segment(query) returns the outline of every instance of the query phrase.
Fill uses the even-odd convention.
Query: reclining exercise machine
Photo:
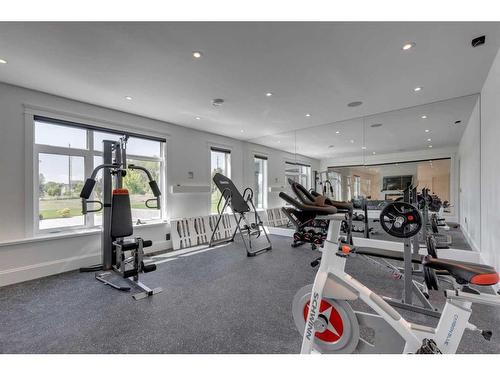
[[[500,296],[493,294],[483,294],[470,285],[490,286],[499,282],[499,276],[493,267],[477,264],[438,259],[428,256],[424,257],[422,263],[425,268],[425,280],[429,287],[437,284],[435,270],[446,270],[454,288],[445,291],[446,303],[436,328],[411,323],[406,320],[381,297],[345,272],[346,259],[357,254],[357,249],[339,241],[340,231],[343,215],[334,214],[335,210],[333,207],[330,214],[321,218],[329,220],[328,236],[322,251],[323,255],[314,283],[299,290],[293,300],[292,313],[297,328],[303,336],[301,353],[310,353],[314,351],[325,353],[350,353],[354,351],[361,353],[455,353],[466,329],[480,333],[488,341],[491,337],[491,331],[481,330],[468,321],[472,312],[471,307],[473,303],[500,307]],[[414,212],[395,207],[391,210],[390,226],[404,233],[414,231]],[[348,301],[362,300],[374,313],[354,311]],[[364,337],[365,330],[359,328],[366,327],[373,333],[373,337]],[[317,210],[317,215],[325,215],[325,208]],[[396,202],[400,205],[407,205],[403,202]]]
[[[321,246],[326,238],[326,234],[328,226],[328,222],[324,220],[317,220],[315,214],[305,210],[297,210],[296,208],[284,207],[281,209],[296,229],[293,242],[291,247],[296,247],[306,243],[311,243],[312,249],[316,249],[317,246]],[[353,206],[347,202],[333,201],[325,196],[320,194],[313,190],[309,191],[300,184],[291,179],[287,179],[291,188],[298,200],[304,205],[308,205],[318,207],[335,207],[337,213],[344,213],[346,217],[346,241],[352,244],[352,235],[351,230],[352,226]],[[279,196],[291,205],[296,207],[296,200],[283,192]],[[315,228],[320,230],[317,232],[313,229],[305,230],[308,228]]]
[[[102,261],[101,265],[80,269],[81,272],[96,272],[95,279],[120,291],[131,291],[130,283],[143,291],[132,296],[137,300],[162,292],[161,288],[151,289],[139,281],[139,276],[141,272],[147,273],[156,270],[156,264],[145,265],[143,258],[144,254],[143,248],[152,246],[152,241],[143,239],[139,237],[131,237],[133,233],[130,198],[127,190],[122,188],[123,177],[125,177],[127,169],[141,170],[145,173],[149,181],[149,185],[155,198],[149,199],[145,202],[146,207],[160,209],[160,197],[161,193],[156,182],[148,170],[143,167],[130,164],[127,166],[126,151],[127,135],[117,141],[103,140],[103,164],[96,167],[85,183],[80,195],[82,202],[82,211],[84,215],[88,213],[103,211],[101,241]],[[96,176],[101,169],[103,173],[103,201],[89,200],[96,183]],[[121,283],[113,278],[114,273],[126,280],[127,284]],[[89,204],[97,204],[99,208],[89,208]],[[156,202],[153,207],[150,202]]]
[[[209,243],[209,248],[224,243],[233,241],[238,231],[246,248],[247,256],[251,257],[258,255],[272,249],[272,244],[264,228],[263,223],[253,203],[253,190],[250,188],[246,188],[242,196],[235,186],[231,179],[217,172],[213,178],[214,182],[221,194],[217,207],[218,215],[216,223],[212,229],[212,233]],[[228,206],[231,210],[235,221],[235,228],[231,237],[227,239],[216,240],[215,236],[218,228],[222,221]],[[264,245],[255,249],[252,241],[260,237],[263,232],[265,237],[265,241]],[[253,217],[253,222],[249,221],[247,214]],[[221,210],[220,206],[223,198],[224,204]]]

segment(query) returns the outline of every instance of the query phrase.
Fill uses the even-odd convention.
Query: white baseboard
[[[0,271],[0,287],[58,274],[97,264],[101,263],[101,252],[83,255],[28,265],[20,267],[3,270]],[[171,246],[171,241],[155,241],[151,247],[144,249],[145,254],[146,254],[167,249]]]
[[[101,261],[99,252],[98,253],[90,254],[45,262],[0,271],[0,287],[8,285],[62,273],[69,271],[75,270],[81,267],[86,267],[93,264],[97,264]]]

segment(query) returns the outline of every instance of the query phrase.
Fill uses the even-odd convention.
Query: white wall
[[[481,249],[484,260],[490,264],[496,266],[497,270],[500,270],[500,160],[499,152],[500,136],[500,52],[498,52],[481,92],[480,105],[481,133],[480,137],[481,141],[480,147],[481,153]]]
[[[476,250],[481,249],[480,229],[481,219],[480,215],[481,211],[480,205],[481,201],[480,199],[481,187],[480,181],[481,175],[480,124],[479,99],[478,99],[461,139],[457,154],[457,158],[459,166],[459,197],[458,201],[459,205],[459,222],[463,231],[472,247]]]
[[[253,173],[251,150],[260,148],[245,142],[118,111],[71,100],[35,91],[0,83],[0,224],[0,285],[16,282],[92,264],[98,260],[99,246],[99,233],[87,233],[81,236],[65,237],[32,241],[11,241],[32,237],[32,205],[31,201],[33,186],[32,156],[29,151],[32,147],[31,125],[25,126],[25,117],[37,112],[68,120],[79,121],[95,125],[138,132],[167,138],[167,189],[165,189],[167,218],[196,216],[208,214],[210,209],[210,197],[208,193],[198,194],[172,194],[170,188],[172,184],[210,185],[210,146],[216,145],[231,149],[232,179],[240,189],[248,181],[253,181],[252,175],[244,177],[244,173]],[[281,184],[284,180],[285,160],[295,160],[294,155],[266,148],[262,152],[269,157],[269,186],[273,186],[273,182],[277,177]],[[153,226],[137,228],[136,233],[157,243],[153,250],[169,247],[164,235],[170,231],[167,223]],[[280,205],[276,193],[269,193],[269,207]],[[311,164],[316,170],[320,161],[305,158],[304,162]],[[188,179],[188,172],[194,172],[194,179]]]

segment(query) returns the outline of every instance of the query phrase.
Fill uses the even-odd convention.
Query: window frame
[[[37,236],[64,233],[69,233],[77,231],[92,231],[101,225],[95,225],[95,214],[83,215],[84,219],[83,225],[65,226],[41,229],[40,225],[39,212],[40,207],[39,202],[39,155],[44,154],[83,157],[84,163],[84,179],[91,175],[94,168],[94,157],[103,157],[103,151],[94,150],[94,132],[128,135],[132,137],[156,141],[160,142],[160,157],[155,157],[127,154],[127,159],[133,159],[139,161],[151,161],[159,163],[160,175],[158,183],[161,191],[165,193],[166,181],[166,138],[143,135],[125,130],[120,130],[101,126],[87,125],[84,120],[65,120],[38,114],[34,112],[25,112],[25,125],[30,131],[30,136],[26,138],[26,143],[31,143],[32,153],[29,155],[32,161],[32,181],[31,188],[27,190],[31,197],[31,207],[25,209],[31,211],[31,225],[27,229],[28,234]],[[74,127],[86,130],[86,149],[83,149],[37,144],[35,137],[35,128],[37,122],[69,127]],[[166,199],[166,194],[162,194],[162,202],[159,219],[145,220],[145,224],[153,224],[167,221],[167,212],[165,207]]]

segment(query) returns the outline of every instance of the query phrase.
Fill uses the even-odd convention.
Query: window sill
[[[11,240],[0,242],[0,247],[5,247],[10,246],[37,242],[63,239],[75,237],[90,236],[97,234],[100,234],[101,230],[100,227],[94,227],[96,228],[73,230],[65,230],[61,232],[57,233],[48,233],[28,238]],[[168,221],[156,221],[143,224],[133,225],[134,229],[139,228],[143,228],[159,226],[166,225]]]

